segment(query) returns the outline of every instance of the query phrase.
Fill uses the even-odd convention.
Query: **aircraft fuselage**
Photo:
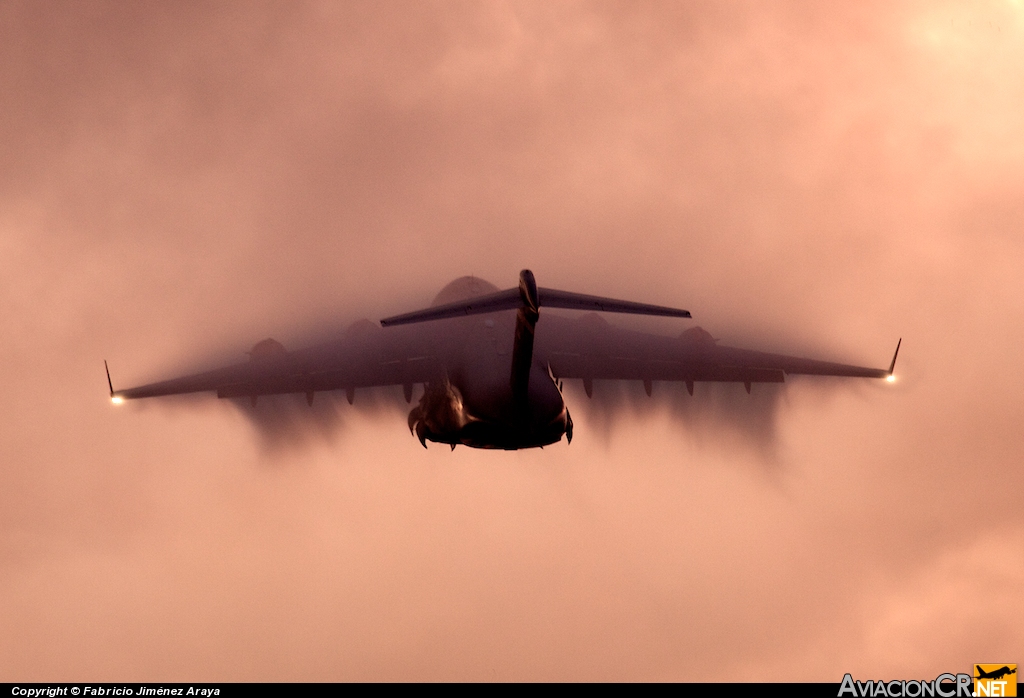
[[[515,318],[513,313],[506,312],[453,322],[449,339],[459,342],[458,359],[443,368],[436,380],[427,383],[421,401],[409,414],[409,426],[421,440],[480,448],[513,449],[541,446],[559,442],[566,433],[571,438],[571,419],[558,386],[548,370],[532,358],[525,391],[516,392],[513,377]]]

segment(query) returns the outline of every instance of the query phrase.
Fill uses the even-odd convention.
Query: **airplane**
[[[888,369],[875,369],[723,346],[701,327],[692,327],[673,337],[613,327],[598,312],[692,318],[686,310],[537,287],[532,271],[522,270],[518,287],[502,290],[477,277],[460,277],[443,288],[430,308],[382,319],[378,325],[364,319],[350,326],[340,340],[290,352],[272,338],[257,343],[248,353],[250,360],[223,368],[123,390],[115,390],[105,363],[112,402],[188,393],[215,392],[218,398],[249,398],[254,409],[261,395],[302,393],[311,407],[317,392],[344,390],[351,405],[357,389],[402,385],[406,402],[411,403],[414,385],[424,385],[422,397],[408,415],[408,427],[426,449],[427,440],[452,446],[511,450],[546,446],[573,437],[573,423],[563,396],[565,379],[582,380],[587,397],[592,397],[594,380],[641,381],[650,396],[655,381],[683,382],[691,396],[696,382],[742,382],[749,394],[753,383],[782,383],[788,374],[892,379],[900,339]],[[541,308],[592,311],[577,317],[546,313],[541,321]]]
[[[1006,665],[998,669],[988,672],[982,670],[980,666],[976,665],[976,670],[977,676],[974,677],[977,679],[988,679],[999,680],[1006,676],[1017,673],[1016,667],[1011,669],[1010,666]]]

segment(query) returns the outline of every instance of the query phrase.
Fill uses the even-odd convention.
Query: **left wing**
[[[420,328],[402,328],[386,333],[370,321],[362,321],[352,326],[339,341],[290,352],[273,339],[265,340],[254,346],[247,361],[221,368],[123,390],[114,390],[108,373],[108,383],[113,401],[202,392],[214,392],[222,398],[292,393],[306,393],[310,400],[315,392],[344,389],[350,392],[358,387],[406,385],[432,380],[440,372],[439,359],[445,351],[445,337],[438,332]]]
[[[537,332],[538,354],[557,378],[580,378],[587,382],[596,379],[679,381],[687,382],[712,381],[742,382],[748,385],[757,382],[784,382],[786,374],[881,378],[888,378],[894,369],[895,354],[888,370],[863,367],[717,345],[711,335],[699,327],[688,330],[676,338],[615,328],[594,314],[574,320],[548,316],[539,322]]]

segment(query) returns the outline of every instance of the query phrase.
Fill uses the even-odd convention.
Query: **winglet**
[[[901,342],[901,337],[898,342],[897,346],[888,371],[889,376],[893,375],[894,368],[896,361]]]
[[[113,388],[108,366],[106,360],[104,360],[104,364],[106,372],[108,383],[108,387],[110,391],[110,396],[111,402],[115,404],[121,404],[124,400],[124,396],[116,394]]]

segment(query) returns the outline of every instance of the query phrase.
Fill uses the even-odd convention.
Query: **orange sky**
[[[1024,658],[1024,520],[1019,502],[1024,478],[1024,278],[1024,6],[1020,2],[818,3],[278,3],[225,5],[9,2],[0,7],[0,365],[6,366],[0,432],[0,680],[39,680],[660,679],[675,680],[917,678]],[[168,376],[216,356],[234,357],[270,334],[282,340],[421,307],[451,278],[472,273],[509,288],[525,266],[546,286],[682,307],[724,342],[881,367],[902,335],[898,382],[793,380],[782,389],[699,386],[693,399],[660,385],[649,403],[638,386],[610,387],[593,404],[573,385],[574,444],[514,453],[421,448],[387,395],[290,412],[278,432],[261,431],[244,411],[211,397],[110,406],[101,364],[107,358],[119,388]],[[672,333],[693,322],[654,323]]]

